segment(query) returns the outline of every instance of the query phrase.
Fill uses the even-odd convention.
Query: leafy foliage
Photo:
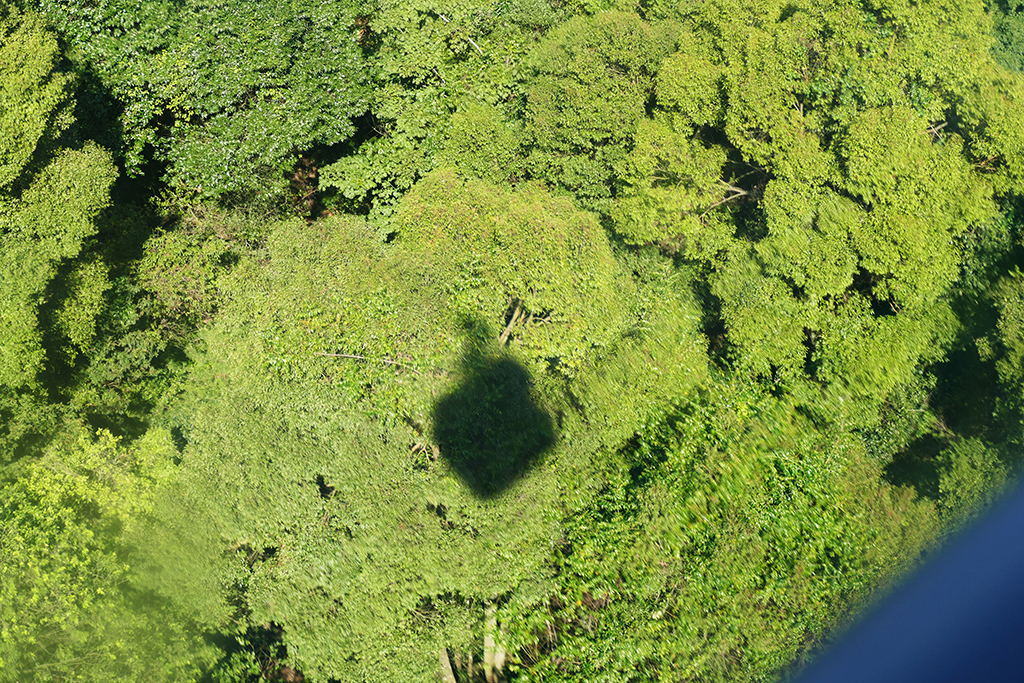
[[[986,3],[987,7],[993,18],[994,32],[996,39],[993,51],[995,58],[1008,69],[1018,72],[1024,71],[1024,52],[1020,43],[1021,28],[1024,21],[1024,8],[1018,3],[1004,1]]]
[[[939,487],[943,512],[955,523],[960,524],[978,514],[986,505],[998,497],[1006,483],[1006,470],[994,451],[976,439],[967,439],[951,447],[941,456],[946,467],[941,476]]]
[[[954,245],[959,236],[996,219],[994,195],[1016,176],[1017,132],[1002,112],[1014,110],[1017,84],[1000,72],[989,57],[986,18],[980,6],[965,7],[955,17],[957,35],[970,36],[949,53],[936,53],[931,45],[949,44],[950,26],[931,19],[938,8],[915,9],[914,19],[896,6],[871,11],[824,3],[786,9],[779,3],[691,7],[683,3],[655,8],[651,24],[634,15],[609,14],[575,19],[549,34],[531,55],[537,71],[528,102],[534,148],[528,159],[549,159],[532,171],[571,191],[581,205],[607,213],[621,237],[632,244],[656,243],[710,268],[711,293],[718,299],[735,366],[787,387],[809,378],[826,388],[826,406],[852,395],[875,406],[913,377],[919,364],[937,361],[956,327],[942,300],[960,272],[963,256]],[[858,416],[839,406],[840,420],[868,421],[873,408]],[[619,38],[625,56],[615,57]]]
[[[647,681],[699,677],[706,680],[771,680],[811,643],[866,598],[868,590],[891,579],[898,568],[930,543],[937,522],[933,506],[879,481],[879,467],[855,437],[820,433],[783,404],[741,386],[717,385],[715,393],[679,403],[659,421],[651,423],[612,466],[607,485],[588,512],[568,522],[558,553],[558,588],[545,604],[518,604],[505,616],[528,653],[526,680],[610,680]]]
[[[373,222],[386,223],[403,195],[434,168],[447,164],[494,181],[517,175],[518,163],[506,163],[521,145],[521,135],[513,119],[521,104],[520,82],[524,74],[526,53],[541,33],[564,17],[564,11],[546,0],[506,0],[496,3],[477,0],[461,0],[441,8],[425,2],[383,2],[367,15],[359,33],[374,75],[375,87],[370,109],[370,125],[355,151],[322,168],[321,186],[336,191],[337,205],[371,215]]]
[[[0,265],[0,323],[5,331],[0,348],[0,411],[7,421],[2,438],[4,461],[27,433],[48,431],[53,412],[46,409],[40,374],[46,361],[40,318],[40,305],[46,302],[49,286],[62,264],[77,256],[96,229],[94,218],[107,205],[109,189],[115,174],[107,153],[92,144],[74,150],[58,146],[60,136],[70,125],[72,79],[58,69],[59,54],[55,38],[45,32],[38,16],[5,11],[0,28],[0,86],[5,91],[0,109],[2,175],[0,179],[0,247],[4,255]],[[71,344],[81,344],[91,337],[104,280],[102,270],[78,270],[76,291],[59,316],[58,322]]]
[[[510,341],[536,370],[549,366],[572,376],[593,350],[607,345],[623,329],[624,299],[630,295],[628,284],[621,277],[604,233],[591,217],[576,210],[569,202],[553,200],[537,186],[525,187],[513,194],[496,191],[483,183],[463,180],[451,173],[437,172],[420,184],[404,201],[395,223],[400,240],[428,254],[431,276],[441,283],[455,312],[481,315],[489,325],[505,324],[500,336],[503,342]]]
[[[985,508],[1013,476],[1023,435],[1024,288],[1021,284],[1022,79],[1014,69],[1013,4],[747,0],[557,3],[531,0],[269,6],[199,2],[38,0],[0,9],[0,319],[6,331],[0,345],[0,678],[42,680],[431,680],[577,680],[770,680],[799,665],[844,620],[934,544]],[[309,218],[279,218],[289,175]],[[115,180],[114,158],[139,181]]]
[[[608,313],[625,319],[631,294],[601,233],[587,216],[532,186],[513,193],[438,172],[411,194],[398,212],[399,239],[392,245],[375,244],[368,229],[351,220],[308,227],[294,222],[277,226],[270,240],[270,262],[236,270],[228,311],[208,335],[210,374],[197,373],[191,401],[186,468],[195,505],[212,504],[212,521],[229,549],[250,559],[242,600],[251,624],[276,623],[283,627],[290,660],[308,675],[326,677],[428,675],[441,644],[469,652],[483,627],[484,605],[543,582],[548,549],[556,537],[560,492],[588,467],[589,452],[567,444],[597,438],[606,421],[599,411],[573,418],[575,437],[557,431],[564,380],[602,368],[601,346],[590,336],[615,332],[615,325],[589,328],[580,323]],[[550,319],[532,326],[526,313],[510,320],[501,334],[494,329],[514,298]],[[633,392],[651,389],[648,379]],[[524,230],[535,229],[533,245]]]
[[[573,192],[582,205],[590,210],[607,207],[614,168],[621,164],[637,125],[644,117],[654,80],[653,76],[662,57],[673,49],[674,37],[668,26],[650,26],[633,13],[608,12],[589,17],[576,17],[550,33],[531,53],[529,64],[533,72],[526,95],[530,153],[527,160],[533,176]]]
[[[139,592],[132,579],[126,544],[144,516],[153,509],[154,495],[172,475],[171,459],[174,449],[167,431],[153,431],[127,449],[107,432],[99,431],[94,438],[86,434],[55,447],[12,482],[5,485],[0,511],[5,522],[0,544],[3,559],[0,564],[0,662],[5,680],[59,681],[74,678],[138,680],[175,680],[196,675],[207,653],[186,620],[152,597]]]
[[[35,4],[72,48],[70,55],[78,68],[92,72],[120,104],[121,151],[128,173],[141,173],[150,147],[158,160],[168,164],[167,180],[180,191],[210,198],[281,193],[286,185],[283,175],[293,166],[298,152],[343,141],[355,131],[351,119],[366,110],[367,78],[353,28],[359,10],[354,3],[228,4],[201,2],[179,4],[155,0],[115,0],[92,6],[58,0],[41,0]],[[102,128],[102,122],[89,120],[86,125]]]

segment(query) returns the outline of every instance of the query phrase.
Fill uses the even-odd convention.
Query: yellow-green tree
[[[0,681],[129,680],[184,680],[197,676],[211,649],[200,640],[196,624],[173,609],[173,604],[138,584],[131,545],[144,530],[157,494],[173,475],[174,447],[166,430],[154,430],[128,447],[102,429],[93,436],[85,432],[49,447],[43,455],[26,466],[15,480],[4,482],[0,513],[4,521],[0,542]]]
[[[653,244],[705,268],[735,366],[777,383],[793,385],[809,378],[826,391],[815,402],[836,407],[845,419],[864,420],[896,388],[913,382],[917,367],[939,360],[957,325],[946,299],[966,260],[958,240],[997,219],[996,198],[1018,186],[1024,162],[1021,105],[1024,83],[993,61],[991,20],[980,1],[949,10],[943,3],[879,3],[869,8],[834,2],[769,2],[655,3],[642,19],[613,13],[577,18],[547,36],[531,56],[537,74],[527,89],[527,128],[532,134],[534,173],[572,192],[581,205],[598,209],[627,244]],[[617,56],[617,39],[636,46]],[[609,34],[586,50],[587,36]]]
[[[608,451],[629,438],[668,393],[683,391],[706,377],[703,345],[696,331],[697,317],[685,286],[651,263],[631,264],[654,282],[637,282],[620,266],[595,218],[533,184],[511,190],[443,171],[432,174],[403,200],[396,215],[397,238],[385,245],[359,219],[333,219],[311,226],[296,221],[275,226],[265,255],[242,264],[226,285],[229,299],[221,319],[204,336],[207,349],[192,379],[183,428],[187,440],[181,488],[173,492],[167,508],[178,538],[199,522],[214,540],[206,555],[249,568],[237,598],[249,625],[279,624],[290,663],[312,679],[379,680],[432,677],[442,649],[480,658],[485,638],[503,647],[503,634],[488,615],[507,601],[540,599],[550,582],[549,552],[559,535],[561,510],[586,507]]]

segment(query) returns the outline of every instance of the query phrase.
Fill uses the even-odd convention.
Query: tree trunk
[[[439,651],[439,657],[441,669],[441,678],[444,683],[457,683],[451,664],[446,647],[442,646]]]
[[[497,683],[503,667],[506,654],[504,648],[496,643],[495,634],[497,630],[496,607],[493,603],[488,603],[485,607],[484,638],[484,669],[487,683]]]

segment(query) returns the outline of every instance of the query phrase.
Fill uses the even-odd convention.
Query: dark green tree
[[[530,70],[525,87],[528,150],[527,163],[532,176],[572,192],[582,206],[591,210],[608,211],[615,172],[625,161],[627,151],[633,146],[638,126],[645,117],[659,63],[675,48],[676,36],[670,24],[649,24],[632,12],[607,12],[592,16],[576,17],[553,30],[531,51],[528,63]]]
[[[91,75],[114,100],[113,112],[119,112],[120,152],[129,175],[140,174],[148,158],[167,165],[166,180],[183,194],[205,198],[233,197],[238,201],[279,194],[287,187],[286,172],[291,171],[300,153],[346,140],[355,131],[352,119],[365,111],[368,103],[368,78],[358,41],[359,6],[355,3],[265,5],[116,0],[88,6],[61,0],[41,0],[33,5],[48,18],[68,45],[76,68]],[[109,131],[111,108],[84,107],[82,126],[100,136]]]
[[[352,153],[323,168],[320,186],[334,190],[336,205],[369,214],[375,222],[387,222],[400,198],[421,178],[438,166],[458,167],[460,171],[499,182],[519,174],[519,163],[512,163],[522,143],[516,116],[522,105],[521,83],[527,70],[524,62],[529,50],[543,32],[566,17],[566,9],[546,0],[514,0],[492,3],[475,0],[463,0],[440,7],[427,3],[383,2],[368,12],[360,30],[374,82],[367,136]]]

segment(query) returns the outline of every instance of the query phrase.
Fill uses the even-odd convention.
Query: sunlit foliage
[[[1024,438],[1024,250],[1019,189],[1024,178],[1024,105],[1014,4],[744,0],[620,2],[290,3],[32,0],[0,8],[0,680],[246,681],[771,681],[796,669],[854,613],[1012,484]]]

